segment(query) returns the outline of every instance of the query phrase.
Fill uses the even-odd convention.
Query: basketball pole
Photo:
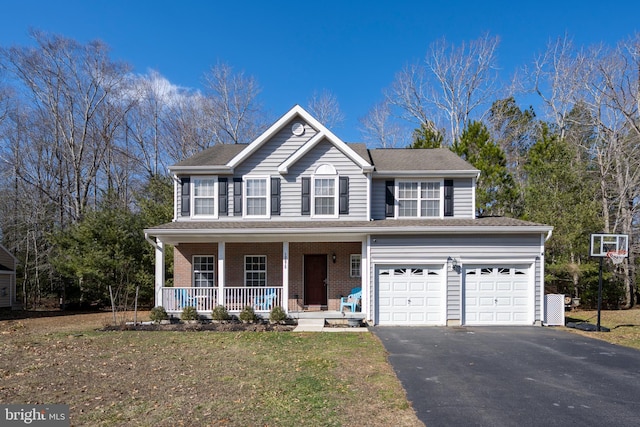
[[[598,291],[597,314],[597,322],[596,331],[599,332],[601,331],[601,316],[602,294],[602,286],[603,288],[602,279],[603,261],[603,257],[600,257],[599,266],[599,278]]]

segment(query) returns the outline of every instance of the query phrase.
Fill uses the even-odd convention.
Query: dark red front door
[[[327,255],[304,255],[304,288],[305,292],[304,303],[306,305],[327,305],[327,293],[326,289],[327,269]]]

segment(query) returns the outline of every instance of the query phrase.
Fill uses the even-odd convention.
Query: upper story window
[[[402,181],[398,182],[397,193],[398,207],[397,216],[407,218],[441,217],[443,214],[442,209],[443,205],[442,200],[442,187],[440,182],[428,181]]]
[[[252,217],[268,217],[270,209],[269,204],[269,177],[247,177],[245,180],[245,216]]]
[[[217,179],[214,177],[192,177],[193,194],[193,211],[192,216],[199,216],[216,217],[217,215],[216,200],[216,195]]]
[[[338,176],[334,167],[330,165],[321,165],[316,170],[312,180],[312,205],[313,209],[312,216],[333,217],[338,217],[337,205],[338,203],[338,193],[337,188]]]

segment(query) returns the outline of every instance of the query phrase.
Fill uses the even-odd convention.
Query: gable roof
[[[406,175],[427,175],[432,172],[439,176],[448,175],[478,177],[480,171],[454,153],[450,150],[445,148],[425,149],[412,149],[408,148],[400,149],[386,149],[379,149],[369,150],[372,161],[375,167],[376,175],[387,175],[391,176]]]

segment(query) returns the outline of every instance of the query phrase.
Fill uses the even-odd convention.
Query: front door
[[[326,285],[327,275],[327,255],[304,255],[304,305],[327,305],[327,289]]]

